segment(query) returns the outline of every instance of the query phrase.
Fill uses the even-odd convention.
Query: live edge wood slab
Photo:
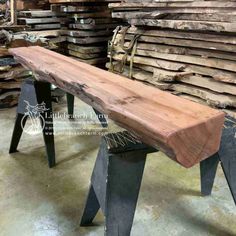
[[[214,109],[181,98],[160,90],[106,71],[37,46],[38,47],[26,47],[10,49],[10,53],[23,65],[35,73],[38,80],[49,82],[74,95],[101,112],[108,115],[110,119],[114,121],[124,128],[138,136],[143,142],[163,151],[171,158],[185,167],[190,167],[218,152],[224,120],[224,113]]]

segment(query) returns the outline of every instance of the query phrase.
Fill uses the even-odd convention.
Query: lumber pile
[[[57,13],[50,11],[52,10],[30,10],[26,11],[19,11],[18,14],[18,24],[23,25],[25,25],[25,31],[20,33],[22,33],[31,37],[31,38],[35,37],[36,39],[39,38],[46,40],[50,45],[49,48],[52,49],[60,50],[63,52],[64,43],[66,42],[66,37],[62,35],[61,34],[61,29],[62,29],[66,26],[67,22],[67,18],[65,18],[63,14],[55,14]]]
[[[29,76],[30,76],[31,73],[25,69],[18,63],[13,58],[5,47],[0,47],[0,109],[8,108],[13,106],[17,104],[18,102],[18,97],[19,97],[22,80]]]
[[[106,0],[108,1],[100,0],[96,1],[86,0],[76,1],[78,0],[73,0],[69,1],[65,0],[50,0],[51,6],[52,11],[56,12],[60,14],[62,13],[66,14],[69,21],[68,30],[63,31],[63,33],[67,38],[68,45],[67,46],[68,52],[67,50],[68,55],[86,63],[103,67],[107,61],[107,46],[108,42],[112,37],[113,31],[119,23],[121,21],[112,19],[111,12],[108,7],[108,2],[120,2],[115,0]]]
[[[136,135],[139,139],[148,144],[165,152],[171,158],[186,167],[190,167],[209,157],[217,152],[219,148],[224,120],[224,113],[220,111],[187,100],[136,81],[131,80],[115,74],[73,59],[40,47],[19,48],[11,49],[9,53],[13,54],[16,60],[38,75],[37,80],[46,81],[55,85],[71,94],[78,97],[102,113],[107,115],[121,126]]]
[[[110,62],[106,65],[111,70],[129,77],[133,79],[139,80],[183,97],[221,109],[236,117],[236,1],[230,1],[152,1],[126,0],[121,3],[112,3],[108,5],[113,11],[113,17],[126,20],[132,26],[129,28],[121,28],[117,30],[111,43],[109,49]]]
[[[27,26],[28,30],[35,31],[44,30],[61,29],[66,22],[65,23],[66,19],[62,16],[64,15],[57,16],[59,15],[56,16],[56,14],[50,10],[29,10],[27,11],[19,11],[18,16],[18,24]]]

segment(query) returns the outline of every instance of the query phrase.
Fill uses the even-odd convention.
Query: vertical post
[[[10,6],[11,20],[11,24],[13,24],[13,25],[17,24],[17,19],[16,10],[17,12],[16,5],[16,1],[14,0],[10,0]]]

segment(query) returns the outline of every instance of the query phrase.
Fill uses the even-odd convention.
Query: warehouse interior
[[[134,0],[0,0],[0,125],[2,134],[0,138],[0,236],[103,236],[181,236],[232,236],[236,235],[236,83],[236,1],[172,0],[148,1]]]

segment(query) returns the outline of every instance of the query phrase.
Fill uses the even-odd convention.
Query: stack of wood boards
[[[8,50],[4,47],[0,47],[0,109],[12,107],[18,103],[18,96],[19,98],[21,84],[23,79],[29,76],[30,76],[31,73],[23,68],[20,64],[18,64],[8,52]]]
[[[53,49],[54,47],[59,50],[60,49],[64,50],[63,49],[64,42],[66,42],[66,37],[61,35],[61,30],[65,26],[67,22],[67,18],[62,14],[55,14],[57,13],[50,11],[52,10],[31,10],[27,11],[19,11],[18,16],[18,24],[22,25],[26,25],[26,32],[23,33],[31,36],[32,37],[39,38],[44,38],[50,43],[50,47],[49,48]]]
[[[109,51],[111,61],[107,66],[112,70],[130,77],[134,79],[141,80],[149,84],[198,102],[205,103],[216,108],[223,109],[231,115],[236,116],[236,1],[164,1],[159,2],[149,1],[142,2],[138,0],[128,0],[121,3],[111,3],[109,6],[114,10],[113,17],[125,19],[133,26],[129,28],[123,28],[114,35],[114,39],[111,43]]]
[[[69,19],[68,30],[66,30],[62,33],[67,37],[68,47],[68,55],[86,63],[99,66],[104,66],[107,61],[107,46],[108,42],[112,37],[113,31],[119,23],[121,21],[112,19],[111,12],[108,7],[108,2],[119,2],[115,0],[106,0],[108,1],[100,0],[96,1],[86,0],[80,0],[82,1],[74,0],[69,1],[65,0],[50,0],[51,6],[52,11],[59,13],[65,13]]]
[[[39,30],[45,30],[60,29],[64,26],[65,22],[66,19],[62,16],[64,15],[57,16],[59,15],[56,16],[56,14],[50,10],[29,10],[27,11],[19,11],[18,16],[18,24],[22,25],[26,25],[28,29],[32,31]]]

